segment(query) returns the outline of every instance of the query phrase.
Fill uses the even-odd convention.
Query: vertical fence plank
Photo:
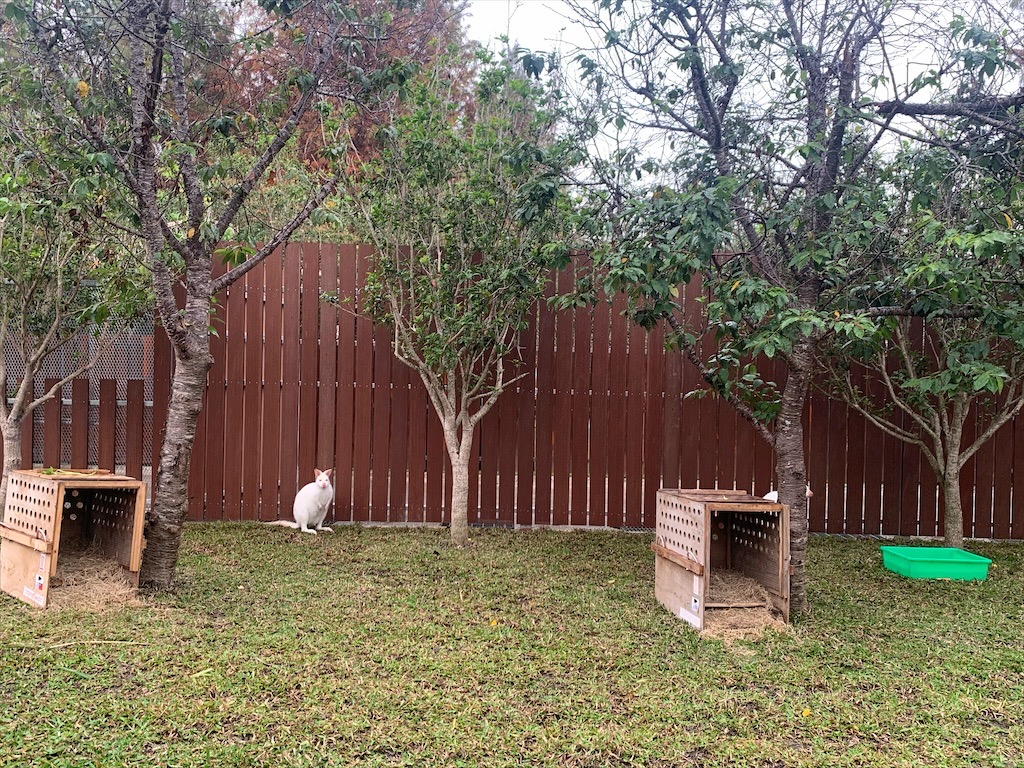
[[[834,533],[841,532],[845,526],[847,454],[849,450],[848,439],[848,420],[849,416],[846,404],[828,397],[829,417],[829,428],[827,454],[828,458],[827,478],[826,520],[825,528],[827,532]]]
[[[1024,413],[1018,412],[1012,423],[1014,451],[1012,506],[1010,513],[1010,536],[1014,539],[1024,539]]]
[[[717,467],[715,477],[715,488],[735,489],[737,434],[737,412],[724,398],[718,397],[714,399],[717,404],[717,420],[718,426],[715,438],[710,441],[717,451]]]
[[[481,426],[479,422],[474,428],[471,446],[471,453],[468,476],[469,480],[467,507],[467,518],[470,525],[477,523],[479,519],[479,487],[481,460],[480,448],[481,442]],[[447,497],[450,508],[451,500],[451,493]]]
[[[755,495],[762,496],[773,488],[774,464],[774,453],[772,448],[761,436],[755,432],[753,447],[753,474],[752,491]]]
[[[931,466],[923,454],[921,454],[920,469],[920,482],[919,491],[920,495],[919,510],[919,536],[936,536],[938,528],[939,506],[939,496],[938,481]],[[846,533],[856,533],[856,530],[847,530]]]
[[[503,526],[513,526],[515,518],[515,481],[517,437],[518,388],[514,383],[502,396],[497,406],[499,427],[496,437],[498,444],[496,450],[498,454],[497,469],[498,494],[495,520]],[[517,376],[524,372],[517,366],[512,375]]]
[[[664,359],[664,413],[663,438],[661,450],[661,486],[667,488],[680,488],[680,437],[682,406],[682,357],[674,346],[662,352]]]
[[[90,388],[88,377],[78,377],[72,381],[71,430],[71,467],[82,468],[89,466],[89,441],[90,437],[89,420],[89,410]]]
[[[31,469],[34,465],[34,444],[35,422],[35,414],[34,412],[23,420],[22,424],[21,447],[21,469]]]
[[[261,378],[262,388],[261,409],[262,451],[259,466],[259,520],[287,519],[290,511],[285,507],[293,500],[280,498],[282,425],[281,409],[283,378],[282,364],[283,354],[282,335],[283,303],[284,295],[282,281],[284,253],[279,250],[269,256],[264,262],[263,351]]]
[[[203,505],[202,520],[218,520],[224,517],[224,491],[225,483],[223,458],[225,439],[227,368],[227,313],[226,296],[221,293],[212,306],[210,348],[213,363],[208,373],[204,407],[206,428],[206,458],[204,474],[204,493],[197,494],[196,503]],[[226,266],[218,260],[213,263],[212,276],[217,277],[226,272]],[[265,445],[261,455],[261,462],[265,462],[267,453]],[[279,469],[275,466],[274,471],[275,480]]]
[[[298,487],[312,481],[313,477],[298,477],[298,448],[300,440],[310,438],[302,434],[299,409],[300,365],[300,297],[302,258],[301,245],[289,244],[285,250],[282,279],[283,302],[282,311],[282,366],[280,463],[279,467],[280,487],[279,493],[280,515],[286,519],[291,517],[292,505]]]
[[[753,472],[755,447],[754,442],[758,439],[751,424],[737,413],[735,420],[735,450],[734,487],[752,493],[756,493],[753,481]]]
[[[679,352],[681,368],[681,392],[679,448],[679,488],[697,488],[699,481],[699,457],[701,428],[700,421],[702,401],[688,395],[703,386],[698,373],[690,362],[682,358],[682,352]],[[684,287],[683,297],[684,327],[695,328],[700,321],[701,309],[701,287],[699,278],[695,277]]]
[[[865,425],[865,448],[867,455],[864,467],[864,525],[863,530],[865,534],[876,535],[882,533],[882,489],[886,447],[885,434],[871,423]],[[865,374],[865,392],[870,400],[874,400],[881,395],[882,385],[876,376]],[[867,454],[868,446],[872,448]]]
[[[982,538],[992,538],[994,534],[993,503],[993,494],[996,482],[994,471],[996,464],[996,456],[995,451],[996,439],[994,437],[984,442],[975,455],[975,475],[974,482],[975,510],[972,536]],[[982,418],[980,413],[977,428],[979,433],[988,426],[989,418]]]
[[[593,310],[577,306],[574,311],[573,326],[573,344],[574,348],[572,373],[570,457],[570,469],[571,487],[569,524],[576,526],[588,525],[588,511],[589,483],[593,481],[589,457],[591,444],[589,427],[592,411],[591,389]]]
[[[116,430],[115,426],[117,415],[117,381],[110,379],[101,379],[99,385],[98,441],[97,464],[99,468],[114,471],[116,458]],[[126,428],[126,440],[130,438]]]
[[[846,532],[860,534],[864,532],[864,516],[863,511],[864,491],[865,445],[864,439],[866,423],[864,417],[851,408],[847,408],[847,450],[845,459],[846,467]],[[864,369],[857,369],[853,373],[858,387],[864,387]]]
[[[145,382],[141,380],[129,380],[127,384],[125,418],[125,444],[126,474],[131,477],[141,479],[143,470],[144,436]]]
[[[319,296],[326,293],[332,295],[339,292],[339,250],[335,245],[319,244],[319,278],[317,300],[319,311],[319,351],[317,399],[318,407],[316,438],[316,466],[321,469],[333,469],[332,478],[336,481],[336,431],[335,424],[337,404],[337,390],[338,334],[339,320],[337,306],[319,301]]]
[[[390,453],[391,383],[392,382],[390,335],[386,326],[377,326],[373,331],[373,382],[371,399],[372,427],[370,520],[381,522],[386,522],[388,518],[388,480]]]
[[[305,243],[301,247],[301,261],[302,265],[300,314],[302,330],[300,334],[299,421],[300,437],[298,445],[298,463],[300,486],[312,481],[315,477],[317,442],[317,418],[318,414],[317,391],[319,355],[318,331],[319,325],[319,250],[316,244]]]
[[[566,525],[569,521],[569,487],[572,414],[573,339],[573,311],[568,309],[555,312],[555,326],[554,387],[552,425],[552,464],[553,468],[552,525]],[[556,277],[557,293],[570,291],[571,272],[563,269]]]
[[[920,450],[914,445],[907,444],[903,447],[901,492],[900,503],[900,534],[906,536],[913,536],[919,534],[918,519],[919,510],[918,501],[921,478],[920,470],[921,462]]]
[[[387,521],[395,523],[407,522],[408,442],[409,422],[410,368],[392,355],[390,362],[393,384],[391,402],[391,432],[389,437],[388,484],[388,496]]]
[[[43,406],[44,416],[44,424],[43,463],[44,467],[60,468],[61,464],[62,388],[57,388],[52,398],[46,401]],[[48,391],[56,385],[59,380],[55,378],[45,378],[44,387]]]
[[[342,244],[337,252],[339,298],[337,356],[336,372],[337,378],[335,416],[335,520],[353,521],[353,453],[356,328],[355,324],[356,274],[357,261],[355,244]]]
[[[976,453],[966,461],[960,472],[960,478],[961,500],[964,520],[963,533],[964,537],[973,535],[974,528],[976,480],[975,475],[977,466],[978,454]],[[977,437],[977,411],[973,404],[969,410],[963,427],[962,438],[962,446],[970,446]]]
[[[830,427],[830,411],[828,398],[818,390],[813,389],[809,392],[807,411],[809,418],[805,420],[805,445],[809,442],[809,448],[804,449],[808,465],[806,469],[808,480],[814,494],[809,501],[809,531],[822,533],[825,529],[828,488],[828,439]]]
[[[223,445],[223,455],[225,488],[223,519],[235,521],[241,519],[243,451],[245,447],[243,439],[230,439],[244,434],[245,327],[245,282],[242,278],[227,288],[225,301],[227,308],[226,343],[225,430],[225,439]]]
[[[353,434],[354,440],[353,519],[357,521],[370,521],[370,463],[372,444],[372,392],[374,355],[372,322],[362,313],[369,309],[364,303],[364,292],[369,263],[369,250],[363,245],[357,250],[357,264],[356,287],[357,293],[355,329],[356,334],[355,351],[355,368],[356,384],[354,398],[355,425]]]
[[[244,314],[243,415],[242,438],[244,446],[263,445],[262,423],[263,397],[263,358],[266,345],[264,330],[266,271],[266,259],[243,276],[239,283],[244,282]],[[260,504],[260,488],[261,462],[251,460],[247,448],[242,464],[242,491],[240,518],[244,520],[261,519]]]
[[[644,424],[644,399],[646,384],[646,350],[647,334],[640,326],[628,320],[629,325],[628,334],[628,347],[625,446],[625,509],[624,524],[628,527],[639,527],[643,525],[642,507]]]
[[[505,391],[481,420],[477,431],[479,442],[479,454],[474,451],[474,458],[479,455],[479,499],[478,522],[491,523],[497,522],[498,516],[497,504],[498,460],[500,449],[500,410],[502,402],[512,394]]]
[[[407,521],[413,523],[425,522],[425,489],[427,466],[427,420],[435,417],[428,411],[428,397],[420,376],[410,372],[409,417],[409,424],[407,460],[408,464]]]
[[[592,392],[590,420],[589,519],[590,525],[606,525],[608,517],[607,510],[607,488],[609,437],[609,376],[610,354],[610,305],[604,300],[595,305],[591,316],[593,325],[593,351],[591,363]]]
[[[900,531],[900,520],[902,477],[902,466],[904,443],[895,437],[886,434],[883,438],[882,496],[881,517],[881,531],[883,535],[897,535]],[[894,414],[894,426],[902,426],[902,414]]]
[[[537,379],[536,362],[538,317],[539,307],[535,304],[531,309],[526,331],[521,338],[523,354],[522,378],[516,384],[517,406],[516,452],[515,525],[528,526],[533,525],[533,508],[536,471],[535,456],[536,396],[535,391]]]
[[[643,477],[642,526],[653,529],[656,524],[656,495],[660,485],[662,462],[661,448],[664,441],[663,435],[665,427],[665,355],[663,326],[660,324],[647,334],[647,362],[645,395]]]
[[[440,523],[445,519],[444,482],[448,468],[448,457],[444,442],[440,421],[437,413],[432,404],[427,401],[428,410],[426,422],[426,522],[431,523]]]
[[[609,396],[607,412],[604,416],[608,424],[607,500],[607,525],[620,528],[625,522],[624,506],[626,469],[625,465],[627,425],[627,398],[626,393],[628,356],[627,358],[628,320],[625,316],[626,302],[621,293],[613,297],[610,313],[610,327]]]
[[[555,384],[554,370],[555,362],[555,313],[544,299],[539,305],[538,328],[536,428],[536,443],[535,454],[536,467],[534,519],[536,525],[551,525],[552,519],[552,407]],[[548,281],[545,300],[555,294],[555,275]]]

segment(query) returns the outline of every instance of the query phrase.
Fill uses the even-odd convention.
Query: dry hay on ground
[[[705,612],[705,626],[701,632],[702,636],[727,642],[735,640],[758,640],[768,631],[785,631],[789,628],[773,608],[767,590],[757,581],[737,572],[726,570],[711,570],[708,588],[708,603],[746,603],[761,602],[763,606],[742,608],[708,608]]]
[[[755,580],[736,571],[711,569],[708,587],[708,602],[738,603],[761,602],[770,605],[770,596],[765,587]]]
[[[137,594],[137,589],[128,582],[120,565],[108,556],[100,554],[93,550],[72,551],[66,552],[61,548],[57,573],[51,581],[49,593],[49,609],[54,610],[78,610],[96,612],[130,606],[143,605]]]

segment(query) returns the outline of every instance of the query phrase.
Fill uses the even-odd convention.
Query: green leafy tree
[[[408,86],[408,101],[379,134],[379,145],[349,192],[360,219],[359,230],[375,246],[367,297],[376,319],[392,326],[394,354],[420,375],[443,430],[453,478],[451,537],[458,547],[468,542],[467,507],[474,428],[513,380],[516,342],[560,252],[552,242],[557,230],[561,192],[560,163],[566,147],[552,142],[553,116],[541,86],[505,62],[486,61],[478,75],[475,97],[468,105],[452,84],[446,66],[427,69]]]
[[[124,327],[148,302],[145,274],[131,268],[125,253],[110,237],[103,237],[81,219],[81,207],[99,204],[93,195],[68,200],[66,185],[54,183],[48,172],[41,177],[31,172],[42,170],[40,162],[27,156],[16,161],[9,156],[0,162],[0,365],[0,426],[4,457],[0,487],[0,515],[2,519],[9,473],[20,466],[22,426],[36,408],[54,397],[60,387],[91,369]],[[66,376],[37,397],[35,386],[38,372],[50,357],[65,351],[88,332],[97,338],[89,353],[77,358]],[[11,357],[3,353],[5,346],[12,351]]]
[[[953,42],[919,6],[901,2],[848,0],[828,4],[799,0],[764,3],[753,0],[602,0],[596,4],[574,3],[577,15],[599,44],[577,58],[593,98],[581,121],[595,135],[614,128],[614,142],[595,140],[594,178],[599,181],[594,235],[607,289],[627,291],[635,318],[646,325],[668,323],[672,340],[699,371],[710,390],[727,400],[774,450],[781,501],[791,507],[792,605],[796,614],[805,607],[807,512],[803,414],[821,343],[841,324],[856,321],[842,311],[847,293],[860,277],[862,265],[888,246],[886,191],[878,182],[889,135],[895,136],[894,113],[880,114],[870,99],[906,101],[939,82],[932,72],[897,82],[894,56],[919,47],[925,51]],[[677,287],[700,274],[706,294],[698,305],[683,306]],[[762,367],[766,359],[782,359],[786,376],[777,382]]]
[[[286,242],[334,190],[348,167],[349,132],[358,109],[399,87],[406,68],[399,57],[409,46],[396,46],[389,32],[417,4],[380,2],[360,4],[264,0],[259,7],[204,3],[185,0],[115,2],[88,0],[57,4],[14,0],[5,4],[5,73],[27,97],[44,130],[20,138],[84,168],[75,184],[90,185],[102,177],[111,183],[110,216],[139,239],[151,278],[156,311],[172,345],[174,364],[165,434],[156,471],[157,497],[147,517],[143,581],[159,588],[172,584],[187,507],[187,489],[192,446],[210,359],[209,320],[212,299]],[[248,223],[248,204],[255,192],[271,183],[281,153],[315,128],[319,137],[295,154],[306,164],[308,187],[293,190],[294,202],[268,230],[262,246],[235,242]],[[434,38],[418,39],[415,49],[426,54],[437,49]],[[210,275],[215,259],[227,261],[228,272],[214,279]],[[6,112],[10,125],[36,124]]]
[[[960,472],[967,461],[1024,407],[1024,233],[1019,222],[1024,214],[1024,173],[1003,165],[997,178],[951,154],[933,151],[905,153],[888,185],[900,194],[900,205],[893,207],[893,228],[902,240],[871,264],[860,287],[850,293],[849,309],[865,308],[867,314],[844,325],[825,348],[821,359],[831,394],[843,399],[885,433],[918,447],[936,475],[943,496],[945,540],[951,546],[962,547],[964,538]],[[871,316],[872,307],[909,307],[916,317],[905,314]],[[964,444],[966,420],[977,412],[976,433]]]

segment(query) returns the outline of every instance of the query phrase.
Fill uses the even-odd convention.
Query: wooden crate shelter
[[[755,580],[767,590],[772,606],[781,612],[785,621],[789,618],[790,577],[789,572],[789,507],[749,495],[746,491],[714,490],[663,490],[657,493],[656,538],[652,548],[656,555],[655,596],[666,608],[698,629],[704,629],[705,609],[765,607],[761,602],[709,602],[710,573],[720,570],[733,571]]]
[[[120,564],[129,580],[137,587],[141,565],[146,492],[145,483],[134,478],[109,473],[105,470],[67,470],[44,474],[42,470],[21,470],[11,472],[3,521],[0,525],[0,590],[34,606],[47,607],[51,578],[56,575],[62,549],[70,555],[77,549],[91,547]]]

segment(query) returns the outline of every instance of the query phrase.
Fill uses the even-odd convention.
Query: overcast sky
[[[508,35],[510,41],[535,51],[550,51],[556,49],[564,41],[571,43],[580,41],[581,35],[565,17],[569,15],[567,4],[558,0],[470,0],[467,13],[467,27],[470,37],[490,47],[494,47],[494,39],[502,35]]]

